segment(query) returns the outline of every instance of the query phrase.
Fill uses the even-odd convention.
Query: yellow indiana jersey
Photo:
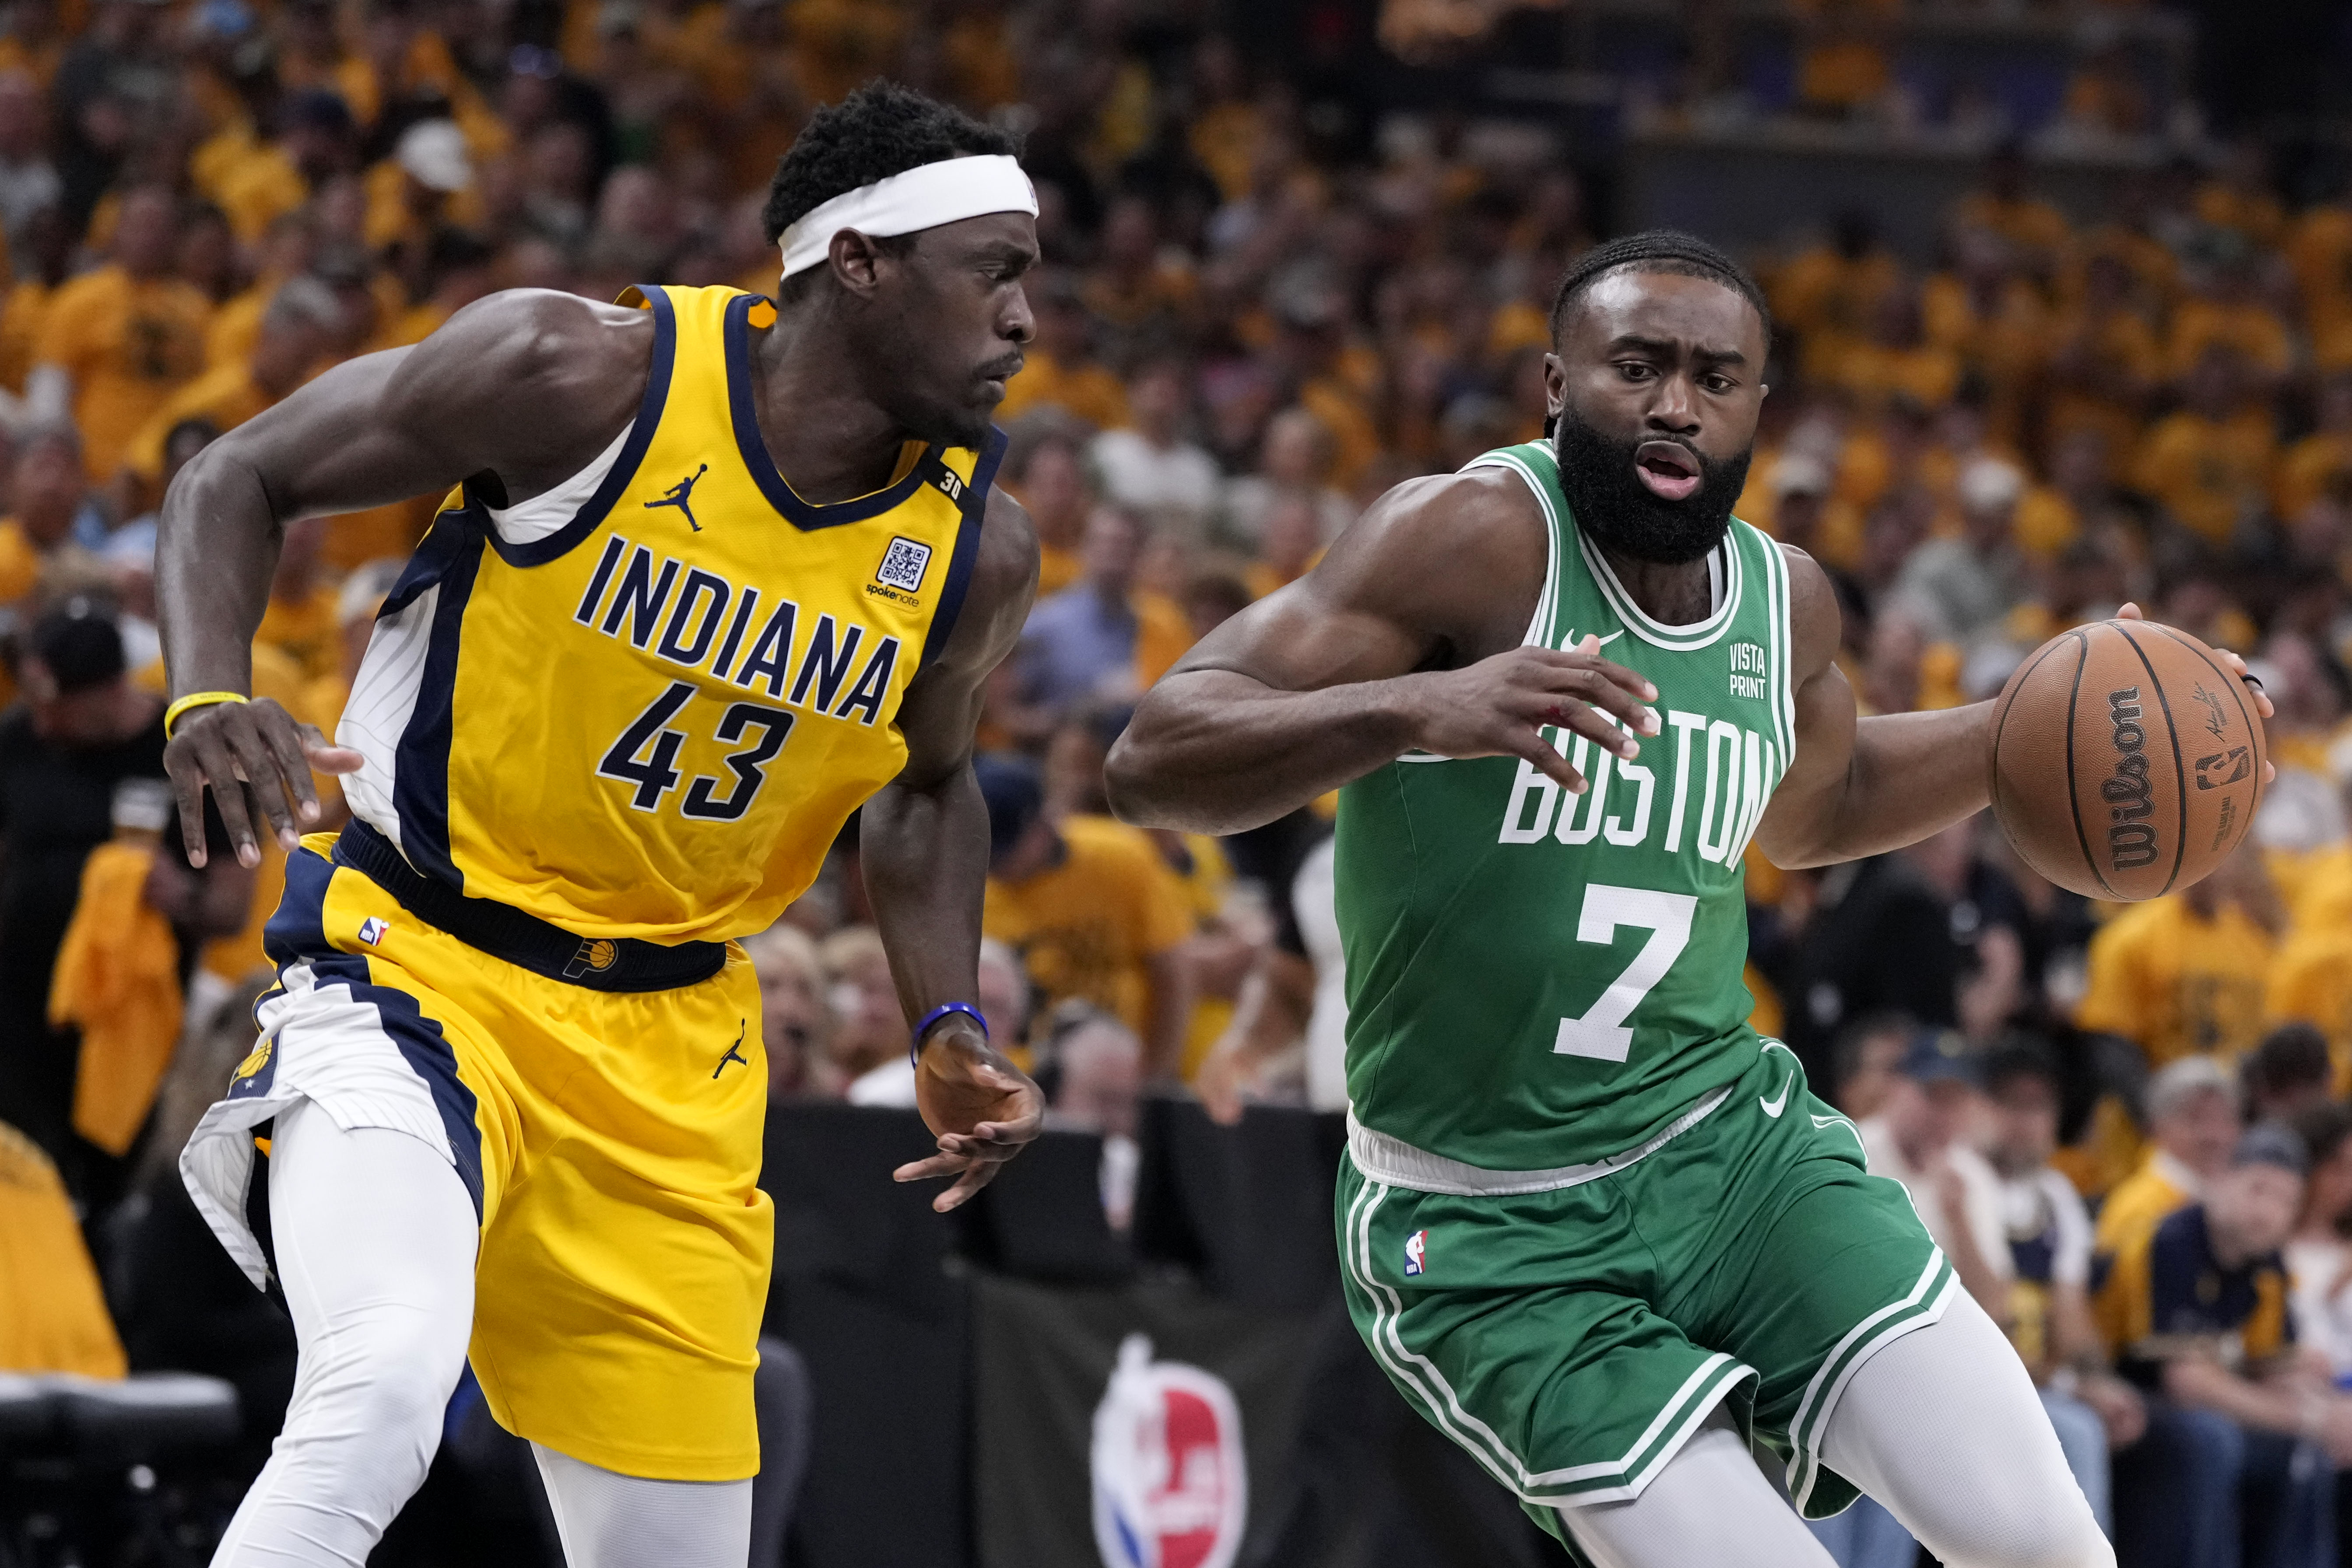
[[[994,433],[984,451],[908,444],[885,489],[834,504],[803,501],[777,471],[757,428],[751,383],[754,334],[774,321],[768,300],[731,289],[646,288],[623,297],[654,313],[657,336],[635,421],[590,468],[547,494],[500,510],[467,487],[452,494],[383,608],[337,736],[366,762],[344,784],[353,813],[392,839],[419,871],[590,938],[721,940],[762,930],[807,887],[849,813],[901,770],[906,747],[894,721],[908,681],[947,639],[963,598],[1003,437]]]

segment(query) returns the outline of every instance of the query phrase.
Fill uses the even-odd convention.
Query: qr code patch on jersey
[[[887,586],[911,593],[919,588],[932,552],[930,546],[899,536],[893,537],[875,574],[876,580]]]

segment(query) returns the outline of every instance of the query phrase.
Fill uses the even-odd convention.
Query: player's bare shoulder
[[[1821,564],[1806,551],[1793,544],[1777,543],[1789,572],[1792,674],[1800,685],[1828,666],[1834,658],[1843,639],[1843,611],[1836,588]]]
[[[384,389],[391,414],[405,423],[497,454],[491,466],[517,499],[562,481],[594,457],[636,415],[650,372],[659,327],[654,312],[641,308],[605,304],[557,290],[529,289],[497,292],[459,310],[406,356]]]
[[[1321,589],[1340,602],[1378,612],[1400,625],[1422,626],[1445,638],[1462,657],[1475,658],[1519,643],[1545,580],[1549,548],[1548,521],[1531,489],[1516,472],[1497,465],[1408,480],[1385,492],[1335,543],[1314,574]]]

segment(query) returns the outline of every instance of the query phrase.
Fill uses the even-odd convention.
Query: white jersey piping
[[[1348,1120],[1349,1152],[1364,1175],[1386,1185],[1434,1194],[1467,1196],[1510,1196],[1559,1190],[1581,1184],[1624,1169],[1646,1157],[1698,1123],[1727,1100],[1732,1089],[1727,1085],[1706,1097],[1636,1147],[1588,1163],[1538,1170],[1494,1171],[1436,1155],[1362,1125],[1350,1110]]]

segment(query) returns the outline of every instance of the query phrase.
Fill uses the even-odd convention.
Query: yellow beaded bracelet
[[[178,719],[191,709],[222,703],[246,703],[250,700],[246,695],[231,691],[200,691],[183,696],[169,705],[164,715],[164,729],[167,740],[171,738],[173,728]]]

